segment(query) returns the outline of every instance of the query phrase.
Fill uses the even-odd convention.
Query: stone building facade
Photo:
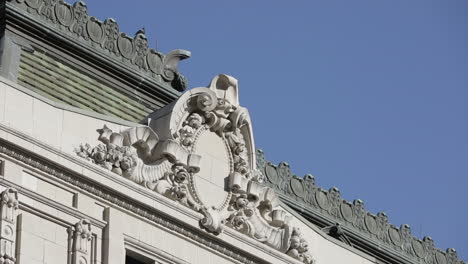
[[[140,30],[132,37],[120,32],[117,23],[112,18],[101,21],[89,15],[86,4],[80,1],[72,4],[59,0],[1,0],[0,5],[1,24],[0,31],[0,263],[48,264],[263,263],[345,263],[349,264],[394,263],[462,264],[453,248],[444,252],[435,248],[431,238],[416,239],[408,225],[396,227],[388,223],[385,213],[372,214],[366,211],[362,201],[356,200],[351,203],[342,199],[337,188],[324,190],[315,185],[313,176],[298,177],[292,174],[287,162],[274,165],[267,161],[262,151],[255,148],[254,135],[248,110],[241,106],[236,78],[225,75],[215,76],[208,86],[187,90],[187,81],[177,68],[179,62],[191,56],[189,51],[177,50],[163,54],[149,47],[144,30]]]

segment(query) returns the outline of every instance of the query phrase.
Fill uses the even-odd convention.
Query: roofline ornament
[[[40,24],[43,28],[45,24],[52,28],[52,33],[65,36],[61,41],[71,39],[78,44],[86,46],[85,53],[90,49],[102,55],[106,58],[121,63],[126,66],[138,71],[144,76],[154,80],[159,83],[167,85],[180,92],[184,91],[188,86],[187,80],[178,70],[178,63],[182,60],[189,58],[191,54],[189,51],[178,49],[172,51],[165,55],[153,49],[149,48],[148,41],[144,28],[137,31],[133,38],[119,31],[119,27],[115,19],[109,18],[102,21],[94,17],[88,15],[88,6],[82,1],[78,1],[73,4],[69,4],[63,0],[57,0],[53,1],[47,0],[28,1],[20,0],[7,0],[7,2],[17,10],[27,13],[41,22]],[[49,37],[53,37],[55,34],[50,34]]]
[[[239,105],[237,80],[230,76],[221,74],[214,78],[208,87],[195,88],[185,93],[175,102],[155,112],[148,117],[149,126],[133,127],[121,132],[115,132],[105,126],[97,130],[101,144],[92,147],[88,144],[83,144],[76,149],[77,155],[145,187],[201,213],[203,217],[200,221],[200,227],[216,235],[221,233],[226,228],[231,228],[307,264],[315,263],[308,251],[308,244],[299,229],[290,225],[291,216],[279,206],[279,201],[273,189],[263,186],[261,174],[256,168],[256,159],[251,120],[247,109]],[[225,188],[227,195],[219,206],[212,206],[204,203],[194,182],[200,169],[201,161],[204,157],[195,151],[198,138],[202,133],[211,133],[225,145],[229,159],[229,173]]]
[[[284,162],[274,165],[266,160],[263,150],[257,149],[257,168],[263,175],[265,179],[264,184],[270,187],[288,199],[301,204],[301,208],[307,208],[311,217],[316,216],[326,220],[329,224],[322,229],[332,236],[352,246],[351,236],[356,233],[361,237],[365,236],[367,240],[376,245],[380,250],[384,248],[389,252],[395,250],[415,263],[442,264],[463,264],[464,262],[458,259],[455,249],[449,248],[444,252],[435,248],[432,238],[426,236],[422,240],[412,236],[410,225],[404,224],[398,228],[390,224],[386,213],[380,212],[375,215],[367,211],[362,200],[356,199],[352,203],[343,199],[338,188],[332,187],[327,191],[315,185],[315,178],[309,174],[301,178],[291,173],[288,163]]]

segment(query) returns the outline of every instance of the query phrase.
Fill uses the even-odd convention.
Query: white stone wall
[[[213,245],[208,244],[184,234],[188,232],[152,221],[122,206],[122,202],[117,200],[113,203],[103,195],[99,196],[78,186],[60,179],[48,172],[27,164],[19,158],[0,153],[4,168],[0,181],[1,190],[11,186],[18,190],[20,206],[18,210],[17,233],[16,239],[17,249],[16,256],[18,264],[73,264],[73,255],[82,256],[91,264],[124,264],[126,250],[138,253],[147,258],[157,260],[163,263],[242,263]],[[127,129],[131,124],[107,119],[97,115],[75,111],[66,107],[61,108],[37,98],[8,81],[0,79],[0,137],[23,148],[71,170],[81,179],[95,182],[112,190],[116,195],[133,199],[145,206],[145,210],[159,213],[183,223],[189,230],[193,230],[216,241],[220,239],[235,248],[240,255],[248,253],[265,260],[266,263],[301,263],[233,229],[226,230],[215,238],[212,234],[207,235],[199,226],[200,214],[122,177],[76,156],[74,149],[84,142],[98,145],[96,129],[101,128],[105,125],[117,132]],[[328,238],[299,219],[295,218],[291,222],[300,228],[309,243],[309,249],[318,264],[358,264],[377,263],[372,258],[356,252],[347,247]],[[88,247],[88,251],[73,253],[72,238],[68,230],[84,219],[89,220],[91,237],[83,243]],[[199,179],[210,182],[221,190],[224,182],[214,178],[218,172],[227,170],[225,158],[212,153],[212,158],[206,161],[210,164]],[[220,191],[211,195],[209,190],[202,190],[206,201],[215,205],[224,197],[224,192]],[[212,146],[199,148],[200,153],[211,152],[223,147],[221,142],[208,143]],[[209,141],[213,139],[208,137],[202,140]]]
[[[347,245],[343,242],[335,239],[327,235],[316,227],[313,230],[308,222],[305,219],[294,217],[290,224],[299,227],[302,233],[309,241],[309,250],[316,259],[317,263],[345,263],[366,264],[377,263],[374,258],[351,247]]]
[[[17,254],[18,258],[18,263],[27,263],[31,264],[48,263],[56,264],[61,263],[67,263],[68,245],[68,238],[67,227],[58,224],[34,214],[27,212],[20,212],[18,227],[18,250]]]

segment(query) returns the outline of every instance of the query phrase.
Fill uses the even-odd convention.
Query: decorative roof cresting
[[[93,16],[89,16],[87,5],[82,1],[76,2],[72,5],[61,0],[7,0],[16,12],[26,12],[41,22],[41,27],[46,27],[51,28],[54,32],[74,42],[83,44],[92,50],[92,52],[101,54],[107,59],[122,63],[124,67],[128,67],[137,71],[144,76],[157,82],[170,87],[180,92],[187,88],[187,81],[185,77],[178,72],[178,65],[179,61],[189,58],[192,54],[188,51],[179,49],[172,51],[165,55],[149,47],[148,42],[144,28],[137,31],[133,38],[119,31],[119,27],[117,23],[114,19],[110,18],[101,21]]]
[[[413,236],[409,225],[403,223],[399,228],[389,223],[387,214],[381,211],[375,215],[367,211],[362,200],[356,199],[352,203],[343,199],[338,188],[332,187],[328,191],[316,186],[315,179],[310,173],[301,178],[292,174],[288,163],[284,162],[274,165],[265,159],[263,150],[257,149],[256,154],[257,169],[264,175],[266,185],[276,190],[281,196],[295,204],[308,214],[326,219],[330,225],[338,225],[349,234],[356,234],[360,237],[365,237],[366,240],[387,251],[396,251],[412,260],[411,263],[443,264],[465,264],[459,259],[455,249],[449,248],[444,252],[436,248],[433,239],[426,235],[422,240]]]

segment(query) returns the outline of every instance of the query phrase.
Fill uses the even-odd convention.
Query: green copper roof
[[[134,122],[140,122],[150,113],[174,101],[187,86],[187,80],[178,70],[178,62],[190,57],[190,52],[178,49],[164,54],[149,47],[145,29],[138,30],[133,37],[119,31],[119,27],[116,21],[110,18],[103,21],[89,15],[87,5],[81,1],[71,4],[64,1],[35,0],[31,1],[8,0],[0,2],[0,34],[2,45],[0,52],[0,75],[24,86],[43,96],[60,103]]]
[[[37,52],[31,52],[22,51],[20,61],[20,68],[18,76],[18,83],[54,101],[103,114],[118,117],[130,121],[138,122],[145,117],[155,109],[161,107],[158,105],[144,104],[117,90],[105,85],[94,79],[44,54]]]
[[[110,18],[103,21],[89,15],[87,5],[82,1],[76,2],[72,5],[62,0],[58,1],[39,0],[27,1],[10,0],[6,2],[6,25],[21,26],[21,30],[36,31],[43,31],[47,36],[47,41],[61,42],[60,47],[67,49],[87,53],[93,57],[103,61],[107,64],[111,63],[114,68],[124,68],[145,77],[152,82],[158,83],[160,87],[170,93],[174,90],[183,91],[187,86],[187,81],[178,71],[177,66],[179,61],[190,57],[190,52],[183,50],[175,50],[167,54],[163,54],[149,47],[147,38],[144,29],[139,30],[133,38],[119,31],[119,27],[116,21]],[[40,34],[32,38],[41,38]]]

